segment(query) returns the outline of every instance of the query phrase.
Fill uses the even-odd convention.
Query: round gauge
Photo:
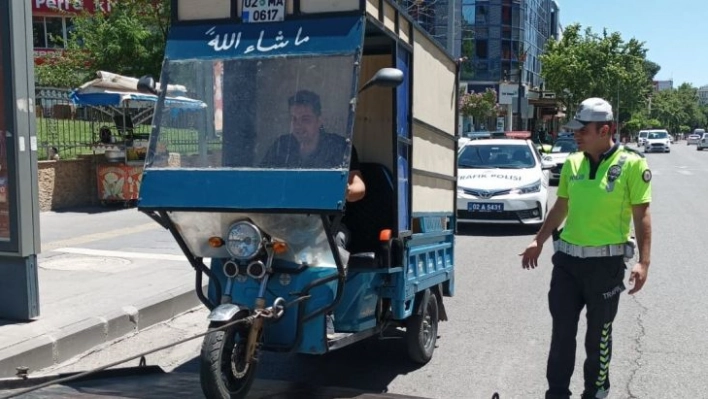
[[[254,225],[248,222],[242,221],[232,225],[227,236],[226,245],[228,252],[235,258],[241,260],[247,260],[252,258],[260,251],[262,244],[262,236],[260,230]]]

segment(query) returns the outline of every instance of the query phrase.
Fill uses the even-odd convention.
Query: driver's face
[[[303,104],[296,104],[290,107],[291,123],[291,131],[301,145],[307,146],[310,145],[315,145],[319,136],[319,132],[321,124],[320,118],[315,114],[311,106]]]

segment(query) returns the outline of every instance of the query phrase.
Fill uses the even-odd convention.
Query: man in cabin
[[[579,151],[570,155],[563,166],[557,194],[558,198],[546,220],[534,239],[521,255],[523,268],[532,269],[538,266],[538,259],[545,241],[553,236],[555,253],[552,258],[553,268],[548,299],[552,321],[552,334],[546,374],[549,386],[545,399],[568,399],[571,395],[569,388],[575,362],[578,321],[583,308],[587,308],[587,330],[585,340],[584,386],[583,399],[606,398],[610,390],[609,368],[612,351],[612,325],[617,312],[621,294],[624,290],[625,262],[633,258],[635,245],[630,236],[630,222],[633,218],[639,253],[638,262],[633,266],[629,280],[634,285],[628,294],[633,294],[642,289],[646,281],[650,260],[651,234],[651,220],[649,209],[652,192],[651,184],[652,174],[643,155],[614,141],[612,133],[613,125],[612,106],[601,98],[590,98],[582,102],[573,120],[565,127],[573,130]],[[565,224],[560,233],[557,229],[565,219]]]
[[[321,118],[321,104],[319,95],[309,90],[301,90],[288,99],[291,124],[291,133],[279,137],[266,154],[262,165],[269,167],[298,168],[334,168],[342,164],[344,151],[348,143],[342,136],[325,132]],[[363,198],[365,194],[365,185],[359,167],[359,161],[356,148],[352,145],[346,200],[351,203]]]
[[[321,104],[319,95],[309,90],[300,90],[288,99],[291,124],[291,133],[278,138],[268,151],[262,164],[268,167],[299,168],[334,168],[340,166],[348,143],[343,137],[325,131],[321,119]],[[365,185],[359,167],[359,161],[356,149],[352,144],[351,156],[346,197],[346,202],[355,202],[361,200],[365,194]],[[344,224],[340,222],[335,238],[338,246],[345,249],[349,241],[350,233]],[[331,313],[326,315],[326,331],[328,339],[334,338],[334,319]]]

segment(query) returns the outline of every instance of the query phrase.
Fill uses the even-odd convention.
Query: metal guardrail
[[[52,156],[57,152],[60,159],[71,159],[83,154],[92,154],[91,145],[94,139],[94,130],[95,124],[112,123],[108,116],[87,107],[75,107],[69,99],[69,90],[52,88],[37,88],[36,90],[35,110],[37,135],[38,159],[43,160],[56,159]]]

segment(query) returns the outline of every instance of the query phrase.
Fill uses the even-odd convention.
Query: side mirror
[[[139,92],[144,93],[148,93],[158,95],[157,84],[152,76],[147,75],[140,78],[137,84],[137,88]]]
[[[396,87],[403,83],[404,79],[404,75],[402,71],[396,68],[381,68],[358,92],[360,93],[365,90],[375,85],[385,87]]]

